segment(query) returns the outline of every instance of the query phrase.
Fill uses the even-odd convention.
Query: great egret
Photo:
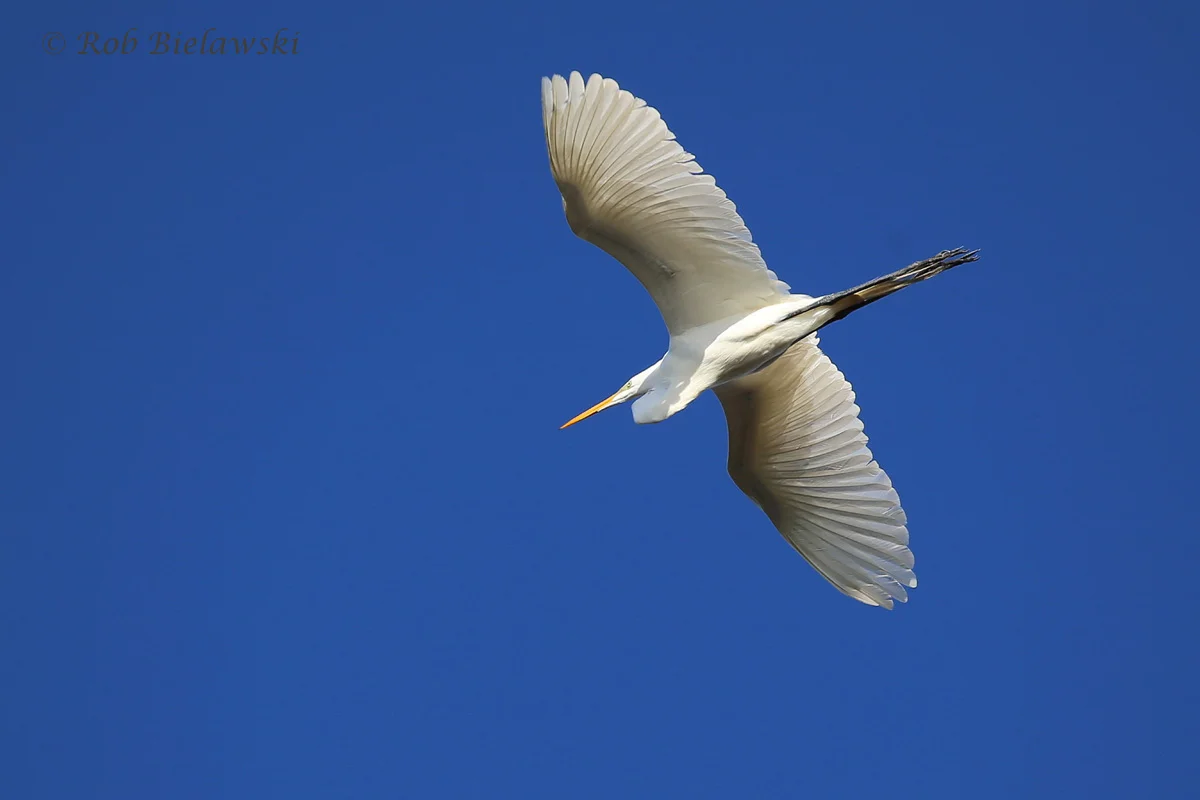
[[[871,302],[951,268],[977,259],[977,251],[951,250],[846,291],[820,297],[795,294],[768,269],[734,205],[677,141],[657,111],[610,79],[576,73],[542,79],[543,119],[552,174],[562,195],[566,218],[573,232],[621,261],[652,295],[670,334],[667,355],[629,380],[616,393],[564,424],[565,428],[609,407],[632,400],[633,419],[640,424],[660,422],[681,411],[706,389],[713,389],[725,411],[729,434],[728,470],[736,485],[763,510],[787,541],[822,575],[842,592],[864,603],[890,608],[917,585],[905,514],[889,478],[872,458],[850,384],[819,348],[816,331]]]

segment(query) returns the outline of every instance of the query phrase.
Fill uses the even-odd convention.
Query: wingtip
[[[610,83],[617,89],[616,81],[596,72],[590,73],[585,81],[582,73],[575,69],[564,75],[560,73],[553,73],[549,76],[541,76],[541,86],[560,84],[569,88],[572,92],[581,90],[594,81],[598,81],[606,84]]]

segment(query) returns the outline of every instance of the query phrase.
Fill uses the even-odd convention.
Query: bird
[[[759,507],[787,542],[838,591],[865,604],[890,609],[917,586],[906,515],[890,479],[873,458],[851,384],[819,347],[818,331],[850,313],[906,287],[978,259],[979,250],[952,249],[847,290],[818,297],[795,293],[768,268],[734,204],[675,138],[658,111],[610,78],[576,72],[541,79],[542,118],[550,165],[570,230],[624,264],[650,294],[670,335],[667,352],[660,360],[630,378],[618,391],[562,425],[565,429],[603,410],[631,401],[635,424],[658,424],[684,409],[708,389],[713,391],[723,408],[728,428],[728,471],[735,485]]]

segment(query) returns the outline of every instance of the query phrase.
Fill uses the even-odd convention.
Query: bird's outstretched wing
[[[737,486],[761,507],[790,544],[842,592],[865,603],[889,608],[907,599],[905,587],[916,587],[905,515],[889,478],[872,458],[850,384],[811,337],[795,345],[771,366],[750,376],[714,389],[725,411],[729,429],[729,471]]]
[[[577,71],[568,80],[558,75],[541,80],[543,117],[552,174],[563,197],[567,220],[575,233],[621,261],[649,291],[672,335],[739,313],[743,314],[783,300],[789,289],[767,267],[734,205],[676,140],[657,111],[610,80],[594,74],[585,83]]]

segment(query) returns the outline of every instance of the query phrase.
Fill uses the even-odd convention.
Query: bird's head
[[[633,377],[614,394],[565,423],[560,429],[564,429],[608,408],[630,401],[650,391],[653,387],[655,374],[661,364],[661,360]]]

